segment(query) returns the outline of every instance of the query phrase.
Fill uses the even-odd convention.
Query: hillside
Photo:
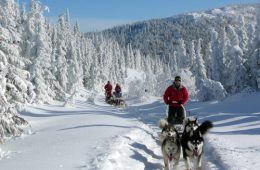
[[[189,13],[167,18],[144,21],[117,27],[103,31],[102,35],[109,39],[115,39],[122,48],[127,48],[131,44],[132,49],[140,50],[142,56],[150,56],[153,58],[159,58],[166,66],[168,65],[171,73],[178,73],[182,68],[192,72],[192,74],[196,79],[195,86],[200,86],[200,80],[204,81],[208,79],[221,83],[228,93],[234,93],[242,91],[246,86],[258,90],[260,84],[259,80],[260,72],[260,51],[259,47],[260,41],[260,28],[259,24],[260,4],[249,4],[247,5],[236,5],[200,12]]]

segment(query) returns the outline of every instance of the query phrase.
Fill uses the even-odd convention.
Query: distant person
[[[112,96],[112,88],[113,90],[112,85],[109,80],[105,86],[104,86],[106,98],[106,101],[110,99]]]
[[[115,89],[114,96],[119,98],[122,97],[122,93],[120,85],[117,83]]]
[[[172,123],[173,121],[179,124],[182,124],[183,120],[185,117],[184,109],[181,105],[185,105],[188,100],[188,92],[186,88],[186,87],[181,84],[181,78],[180,76],[176,76],[172,85],[167,88],[165,92],[163,97],[165,104],[169,105],[168,116],[167,120],[168,120],[169,123]]]

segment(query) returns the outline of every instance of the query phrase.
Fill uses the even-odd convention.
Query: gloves
[[[181,99],[180,101],[179,99],[178,104],[181,105],[182,103]]]

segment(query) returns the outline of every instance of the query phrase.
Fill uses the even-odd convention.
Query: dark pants
[[[113,93],[115,97],[120,98],[122,97],[122,93],[120,92],[115,92]]]
[[[169,106],[168,114],[168,118],[167,119],[169,123],[174,124],[182,124],[183,120],[185,117],[183,107],[177,107]]]

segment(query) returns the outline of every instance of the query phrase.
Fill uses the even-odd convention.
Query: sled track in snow
[[[163,159],[161,151],[161,144],[158,135],[160,131],[158,127],[158,122],[164,115],[164,107],[153,107],[156,105],[150,104],[152,105],[134,106],[130,106],[127,110],[129,118],[136,118],[139,122],[137,127],[133,129],[126,134],[122,136],[116,136],[112,145],[104,147],[97,147],[102,150],[105,149],[110,149],[109,154],[101,155],[93,161],[94,163],[90,169],[102,169],[106,170],[119,169],[130,170],[134,169],[139,170],[163,170],[164,166]],[[205,150],[202,170],[226,170],[223,165],[216,152],[214,147],[205,139]],[[184,161],[181,155],[180,162],[178,168],[180,169],[185,169]],[[195,113],[189,112],[190,116],[195,115]],[[100,101],[94,104],[98,104]]]

